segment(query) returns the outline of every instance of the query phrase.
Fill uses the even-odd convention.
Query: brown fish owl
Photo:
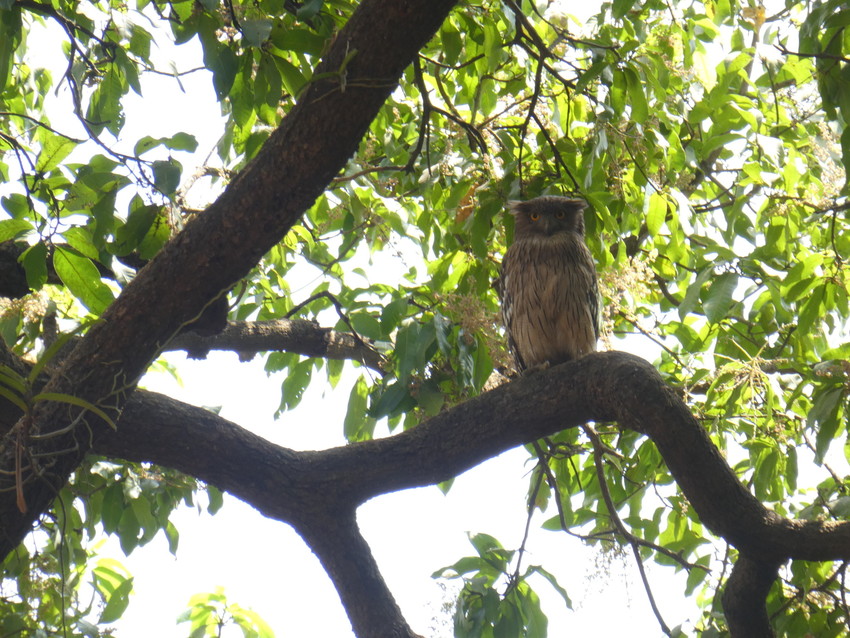
[[[592,256],[584,241],[584,200],[545,196],[522,202],[510,202],[510,212],[515,218],[515,237],[502,262],[499,290],[502,301],[502,318],[507,332],[508,344],[519,371],[541,366],[554,365],[578,358],[594,351],[599,334],[599,300],[596,271]]]

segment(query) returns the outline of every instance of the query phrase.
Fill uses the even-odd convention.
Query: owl
[[[522,202],[510,202],[510,212],[515,218],[515,237],[504,258],[498,287],[502,303],[502,319],[506,330],[509,348],[514,358],[518,371],[558,364],[581,357],[595,350],[599,332],[599,299],[595,266],[591,254],[584,241],[584,200],[550,196],[544,196]]]

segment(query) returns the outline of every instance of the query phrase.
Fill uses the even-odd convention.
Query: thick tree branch
[[[378,569],[368,544],[358,529],[354,508],[322,513],[307,524],[303,523],[296,528],[319,559],[336,586],[355,633],[360,638],[422,638],[411,631]]]
[[[850,555],[850,523],[788,520],[769,511],[741,485],[703,429],[676,394],[647,362],[621,352],[599,353],[505,385],[451,409],[412,430],[388,438],[317,452],[291,452],[265,442],[208,413],[196,428],[186,414],[172,420],[166,412],[147,424],[135,421],[141,413],[150,419],[149,393],[138,393],[123,416],[134,422],[110,440],[115,448],[100,451],[173,466],[221,487],[250,502],[267,515],[287,521],[308,537],[321,517],[344,513],[373,496],[401,489],[441,482],[511,447],[590,421],[612,421],[652,437],[671,471],[705,525],[737,547],[750,563],[775,566],[790,558],[813,560],[847,560]],[[765,590],[750,587],[736,575],[728,599],[724,599],[731,627],[763,626]],[[344,574],[333,577],[340,591],[374,586],[370,559],[363,557],[363,573],[358,577],[350,562]],[[750,572],[746,563],[737,568],[742,578]],[[334,546],[332,537],[319,541],[322,547]],[[744,599],[757,605],[734,604]],[[395,605],[387,591],[387,606]],[[201,473],[199,463],[209,464]]]
[[[742,553],[735,563],[722,596],[722,603],[731,635],[752,638],[771,638],[775,635],[770,625],[765,603],[769,590],[776,580],[779,564],[754,561]]]
[[[392,437],[316,452],[293,452],[273,445],[212,414],[145,391],[128,403],[120,429],[95,447],[96,451],[138,461],[150,461],[178,469],[232,492],[254,504],[266,514],[292,523],[317,507],[315,494],[324,494],[322,508],[347,503],[357,505],[377,495],[442,482],[509,448],[591,421],[611,421],[650,436],[704,524],[754,559],[771,564],[793,558],[808,560],[850,560],[850,523],[790,520],[766,509],[737,479],[703,429],[674,391],[666,386],[654,368],[642,359],[621,352],[593,353],[580,360],[516,380],[456,406],[413,429]]]
[[[76,347],[48,383],[46,391],[65,394],[94,403],[113,417],[118,417],[141,374],[172,337],[203,312],[204,308],[240,279],[278,242],[352,156],[362,137],[406,67],[435,32],[456,0],[364,0],[336,37],[297,105],[290,111],[253,161],[231,182],[221,197],[164,247],[139,273]],[[41,403],[0,440],[0,519],[4,524],[0,556],[5,556],[23,537],[89,449],[92,442],[110,431],[107,425],[87,412],[74,428],[67,428],[79,415],[65,404]],[[14,478],[23,444],[28,470],[23,477],[24,507],[8,488],[22,480]]]

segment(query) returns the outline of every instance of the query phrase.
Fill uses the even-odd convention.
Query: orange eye
[[[555,216],[556,216],[557,219],[564,219],[565,217],[565,212],[563,211],[558,211]]]
[[[529,216],[532,221],[536,221],[539,220],[540,216],[539,213],[534,212],[529,214]]]

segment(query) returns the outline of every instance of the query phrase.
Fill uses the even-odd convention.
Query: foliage
[[[571,608],[571,602],[566,592],[552,575],[539,566],[528,568],[521,577],[517,574],[506,584],[498,582],[510,569],[515,552],[505,550],[498,540],[486,534],[475,534],[470,540],[478,555],[461,559],[454,564],[434,573],[434,577],[453,578],[463,577],[465,584],[458,601],[455,617],[455,634],[466,636],[517,636],[546,637],[548,621],[541,608],[539,598],[526,581],[526,577],[534,573],[542,574],[563,598],[566,605]]]
[[[256,613],[237,604],[228,602],[223,590],[219,588],[214,592],[193,596],[190,602],[190,608],[177,620],[182,623],[187,622],[191,623],[189,637],[194,638],[202,638],[206,636],[217,637],[227,625],[234,625],[240,628],[245,638],[268,638],[274,636],[273,632]]]
[[[231,319],[268,319],[294,313],[355,332],[385,350],[391,365],[383,379],[364,374],[351,389],[345,433],[350,440],[370,439],[380,418],[405,429],[482,390],[494,369],[510,373],[496,319],[498,307],[492,284],[512,226],[501,215],[507,200],[549,193],[578,193],[589,201],[588,242],[599,265],[606,304],[606,346],[649,349],[665,379],[682,391],[716,443],[757,497],[781,514],[813,520],[848,520],[847,415],[850,360],[847,257],[850,253],[846,174],[850,166],[849,13],[840,0],[765,8],[727,0],[682,2],[614,0],[579,26],[558,3],[505,0],[461,3],[382,109],[356,155],[287,237],[231,295]],[[20,260],[41,311],[13,302],[4,306],[0,334],[21,355],[42,351],[51,312],[70,330],[98,316],[120,291],[127,273],[152,257],[252,157],[311,80],[311,70],[356,3],[346,0],[268,2],[59,0],[53,3],[0,0],[0,175],[2,182],[0,241],[15,240],[25,247]],[[536,486],[532,503],[551,514],[547,527],[573,529],[595,543],[628,543],[615,521],[641,542],[640,557],[689,571],[689,591],[701,591],[705,615],[691,620],[708,635],[725,630],[711,593],[725,573],[706,532],[678,492],[652,443],[600,424],[597,431],[565,432],[552,440],[550,480]],[[60,621],[63,596],[37,596],[35,586],[75,592],[97,547],[62,533],[67,516],[93,540],[97,529],[117,534],[128,552],[161,529],[176,544],[168,513],[197,486],[162,470],[96,459],[79,470],[54,510],[37,553],[23,549],[5,562],[5,582],[17,580],[16,617],[47,629],[84,620],[91,610],[70,606],[75,619]],[[224,115],[218,140],[199,140],[185,131],[126,139],[133,95],[144,98],[150,75],[171,74],[177,103],[183,68],[205,67]],[[458,618],[458,635],[499,635],[499,623],[546,624],[525,579],[511,580],[511,552],[475,544],[479,556],[467,583]],[[842,588],[845,566],[793,562],[769,600],[777,630],[784,635],[840,635],[847,621]],[[266,369],[286,372],[280,410],[293,408],[309,383],[337,383],[343,363],[272,352]],[[105,606],[96,623],[116,618],[131,582],[116,566],[94,567],[94,583]],[[45,32],[63,41],[60,63],[46,64],[32,55]],[[179,45],[171,69],[154,52],[168,36]],[[213,143],[214,151],[203,166],[194,151]]]

